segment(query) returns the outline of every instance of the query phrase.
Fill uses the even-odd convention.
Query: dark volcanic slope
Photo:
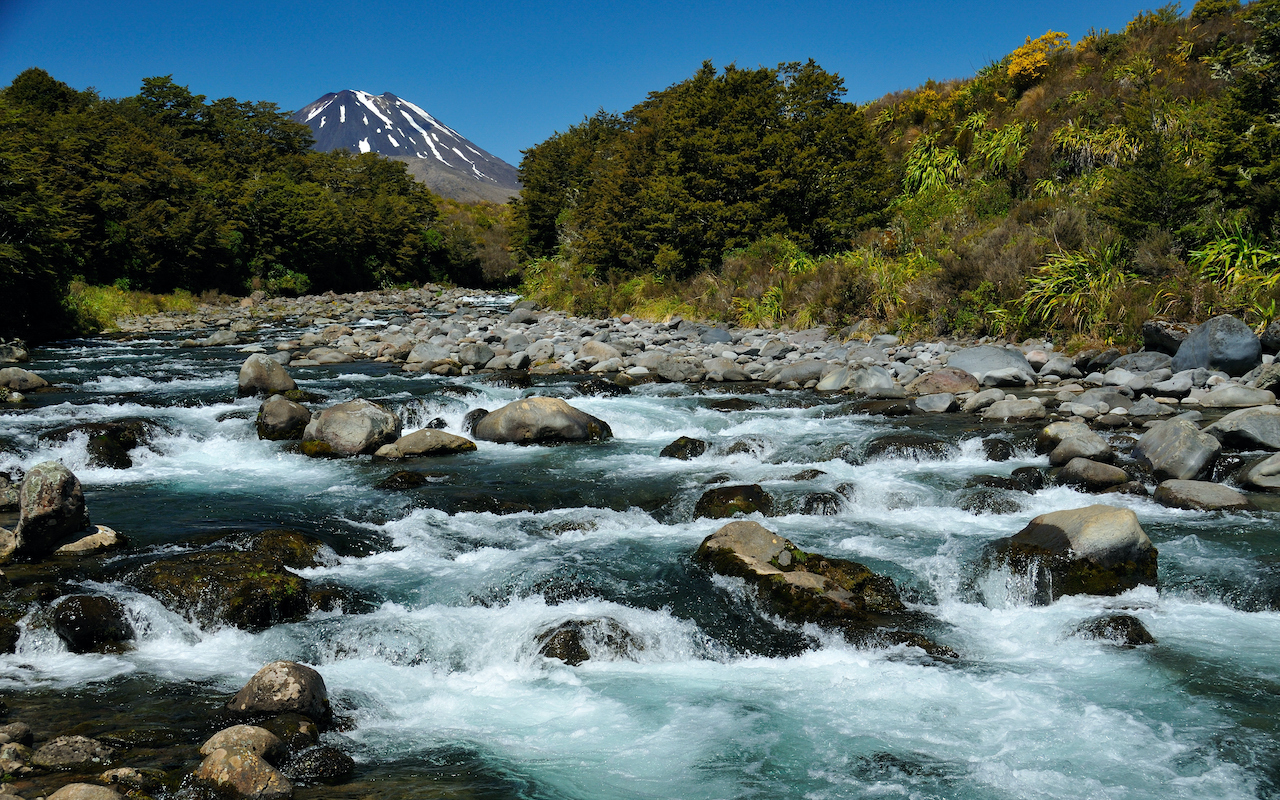
[[[296,113],[293,119],[310,127],[316,140],[315,149],[323,151],[346,149],[355,152],[372,152],[406,162],[411,173],[439,195],[455,199],[469,201],[480,199],[504,202],[520,191],[516,168],[478,147],[416,105],[389,93],[376,96],[363,91],[345,90],[325,95]]]

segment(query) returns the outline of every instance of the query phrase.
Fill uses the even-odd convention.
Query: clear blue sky
[[[811,59],[845,78],[849,100],[863,102],[928,80],[964,77],[1047,29],[1066,31],[1075,41],[1092,27],[1118,30],[1148,3],[1119,0],[832,2],[797,0],[790,2],[609,2],[435,2],[366,0],[291,2],[216,0],[195,3],[178,0],[0,0],[0,80],[5,86],[22,70],[35,65],[78,89],[93,87],[108,98],[136,94],[143,77],[169,74],[199,95],[274,102],[294,111],[327,92],[350,88],[394,93],[416,103],[482,147],[517,165],[521,152],[601,108],[623,112],[647,95],[692,75],[703,60],[748,67]]]

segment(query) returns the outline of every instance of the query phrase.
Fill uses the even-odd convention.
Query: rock
[[[0,363],[21,363],[29,360],[29,354],[25,346],[20,342],[16,341],[8,344],[0,344]]]
[[[708,447],[708,443],[698,439],[682,436],[663,448],[659,455],[663,457],[674,458],[682,460],[690,460],[704,454]]]
[[[986,488],[967,492],[957,500],[956,507],[974,514],[1011,514],[1021,511],[1021,504],[1001,492]]]
[[[1246,324],[1231,315],[1219,315],[1196,327],[1181,344],[1172,362],[1174,373],[1189,369],[1202,368],[1222,371],[1233,377],[1244,375],[1261,362],[1261,345],[1258,338]]]
[[[1059,472],[1057,477],[1059,482],[1065,485],[1078,486],[1088,491],[1100,491],[1129,482],[1130,478],[1124,470],[1107,464],[1081,457],[1077,457],[1070,460]]]
[[[375,488],[382,490],[395,491],[403,491],[420,487],[430,482],[429,476],[419,472],[402,470],[394,473],[376,484]]]
[[[1080,395],[1076,402],[1088,405],[1105,404],[1109,410],[1130,408],[1133,403],[1133,399],[1111,388],[1095,388],[1086,391]]]
[[[265,355],[255,353],[247,357],[239,372],[238,387],[238,395],[242,397],[260,395],[272,396],[297,389],[296,383],[281,364]]]
[[[406,364],[422,364],[424,369],[431,369],[439,365],[453,360],[453,353],[446,348],[428,343],[419,343],[413,347],[406,357]]]
[[[918,460],[941,459],[952,457],[959,452],[956,446],[942,439],[924,434],[905,433],[882,436],[870,442],[866,447],[863,454],[864,458],[868,460],[880,458],[897,458]]]
[[[921,395],[912,401],[915,409],[921,413],[945,413],[957,410],[960,406],[954,394],[947,393],[937,393],[933,394]]]
[[[617,397],[631,394],[631,389],[613,381],[600,378],[596,378],[576,385],[575,390],[580,394],[587,396],[596,396]]]
[[[320,722],[326,721],[332,716],[327,691],[323,677],[312,668],[295,662],[282,660],[269,663],[259,670],[227,704],[227,708],[232,712],[246,716],[297,713]]]
[[[1037,433],[1036,442],[1036,452],[1041,454],[1050,453],[1065,440],[1077,437],[1087,437],[1091,435],[1096,435],[1088,426],[1082,423],[1064,421],[1051,423],[1043,428]]]
[[[1271,450],[1280,450],[1280,406],[1262,406],[1243,409],[1229,413],[1204,429],[1204,433],[1214,436],[1225,446],[1242,449],[1252,449],[1263,448]]]
[[[45,769],[56,770],[63,770],[81,768],[90,765],[110,763],[116,757],[116,751],[95,739],[77,735],[56,737],[36,750],[32,758],[32,764]]]
[[[806,515],[834,516],[840,512],[843,506],[841,498],[836,494],[829,492],[817,492],[808,494],[803,498],[800,508],[800,513]]]
[[[653,371],[665,380],[672,382],[699,382],[704,379],[705,373],[700,364],[688,360],[673,358],[667,358]]]
[[[614,359],[621,359],[621,352],[613,346],[606,343],[592,340],[588,340],[583,342],[578,351],[578,358],[588,357],[597,359],[597,363],[604,362]]]
[[[987,438],[982,441],[982,446],[985,457],[989,460],[995,462],[1004,462],[1009,460],[1013,457],[1014,453],[1013,447],[1005,440],[996,438]]]
[[[1134,459],[1150,466],[1157,479],[1172,479],[1183,480],[1193,478],[1210,467],[1221,451],[1221,445],[1214,436],[1200,431],[1191,421],[1175,418],[1156,423],[1139,439],[1131,454]]]
[[[19,367],[7,367],[0,370],[0,386],[16,392],[29,392],[50,386],[46,380],[34,373]]]
[[[211,784],[223,792],[248,800],[284,800],[293,796],[293,785],[263,758],[247,750],[219,748],[209,754],[195,771],[194,778],[198,781]]]
[[[1156,640],[1136,617],[1126,614],[1110,614],[1092,618],[1081,623],[1074,630],[1075,635],[1085,638],[1107,641],[1123,646],[1130,647],[1155,644]]]
[[[1044,405],[1036,399],[1016,400],[1003,400],[993,403],[982,411],[981,416],[985,419],[1005,421],[1015,420],[1044,418],[1047,413]]]
[[[977,392],[979,388],[979,382],[975,377],[964,370],[949,366],[922,375],[910,382],[905,388],[908,393],[920,395],[947,393],[955,395],[967,392]]]
[[[811,359],[799,361],[789,366],[784,367],[777,375],[770,379],[770,383],[783,384],[794,382],[803,387],[809,380],[821,381],[828,365],[825,361]]]
[[[955,657],[954,651],[930,641],[918,633],[901,630],[901,625],[920,621],[907,614],[893,581],[855,562],[802,551],[788,540],[752,521],[740,521],[727,524],[706,538],[697,549],[696,558],[717,573],[743,579],[754,588],[772,612],[795,623],[812,623],[839,630],[857,643],[909,644],[921,647],[934,656]]]
[[[121,767],[101,773],[99,779],[110,785],[124,787],[133,797],[142,797],[157,793],[162,786],[164,775],[163,771],[152,769],[138,769],[131,767]]]
[[[1031,575],[1034,601],[1044,604],[1067,594],[1115,595],[1142,584],[1155,585],[1157,578],[1157,552],[1131,510],[1104,505],[1094,505],[1083,508],[1053,512],[1036,517],[1021,531],[1013,536],[995,541],[988,552],[989,560],[1007,565],[1015,575]]]
[[[94,533],[88,535],[58,548],[54,551],[54,556],[83,556],[101,553],[127,546],[128,539],[114,530],[102,525],[93,525]]]
[[[1170,355],[1162,352],[1140,351],[1121,356],[1111,363],[1109,372],[1122,369],[1132,373],[1146,373],[1161,369],[1171,368],[1172,359]]]
[[[226,624],[249,631],[261,631],[277,624],[301,620],[311,611],[307,580],[287,570],[280,559],[268,554],[239,551],[210,551],[184,554],[147,563],[128,575],[127,581],[134,587],[159,600],[168,608],[208,627]]]
[[[1255,488],[1271,491],[1280,491],[1280,452],[1269,457],[1257,460],[1244,468],[1241,473],[1241,480],[1245,485]]]
[[[402,428],[400,418],[392,412],[379,405],[363,399],[337,404],[322,411],[307,424],[304,434],[303,452],[311,456],[336,455],[346,456],[373,453],[381,446],[395,441],[400,437]]]
[[[1035,382],[1035,371],[1020,351],[986,345],[961,349],[947,358],[947,366],[965,371],[974,377],[980,385],[991,386],[1022,386],[1029,382]]]
[[[24,723],[19,722],[17,723],[11,723],[0,726],[0,743],[5,743],[14,742],[29,747],[33,744],[34,738],[34,734],[30,726]]]
[[[85,423],[62,427],[44,434],[41,438],[52,441],[67,441],[72,435],[84,435],[88,437],[87,450],[89,457],[89,463],[93,466],[125,470],[133,465],[129,452],[149,440],[153,432],[153,423],[142,419],[122,419],[107,422]]]
[[[61,544],[86,530],[91,525],[79,480],[65,467],[58,462],[48,461],[36,465],[27,473],[19,487],[20,520],[13,533],[15,548],[11,557],[21,560],[38,560],[48,556]]]
[[[105,647],[117,646],[132,639],[135,635],[133,627],[127,618],[122,604],[113,598],[97,595],[78,594],[62,597],[51,613],[54,631],[72,653],[87,653],[97,651]]]
[[[1187,397],[1194,385],[1193,371],[1178,373],[1167,380],[1156,382],[1149,387],[1149,392],[1157,397],[1175,398],[1179,399]]]
[[[536,642],[540,645],[539,656],[559,660],[570,666],[577,666],[593,657],[615,660],[631,657],[633,652],[642,648],[633,635],[614,619],[606,617],[598,619],[566,621],[541,632],[536,637]]]
[[[1268,324],[1260,338],[1260,345],[1264,353],[1273,354],[1280,352],[1280,320],[1275,320]]]
[[[1128,410],[1130,415],[1142,417],[1156,417],[1171,416],[1176,412],[1167,405],[1157,402],[1150,397],[1146,397],[1131,406]]]
[[[283,774],[291,780],[309,784],[337,784],[348,780],[355,770],[355,762],[350,756],[335,747],[327,746],[316,746],[300,752],[289,758],[281,767]]]
[[[462,423],[462,428],[464,432],[472,433],[477,422],[478,422],[489,413],[486,409],[480,408],[469,411],[464,417]]]
[[[83,783],[71,783],[62,787],[48,796],[47,800],[123,800],[124,796],[114,789],[109,787]]]
[[[1243,408],[1261,406],[1274,406],[1276,399],[1275,394],[1268,390],[1254,389],[1229,383],[1219,386],[1200,398],[1199,402],[1202,406],[1224,408]]]
[[[494,350],[484,343],[470,343],[460,346],[458,358],[461,364],[471,366],[478,369],[482,367],[495,357]]]
[[[849,367],[839,367],[820,379],[815,389],[819,391],[831,391],[848,390],[854,392],[872,392],[877,390],[892,389],[897,385],[890,371],[876,365],[858,365]]]
[[[223,729],[205,741],[199,750],[201,755],[209,755],[218,749],[243,750],[272,761],[285,755],[287,751],[284,742],[272,732],[262,727],[242,724]]]
[[[205,347],[220,346],[228,346],[236,344],[238,340],[236,333],[228,329],[224,329],[215,332],[208,337],[197,341],[197,345]]]
[[[995,403],[1004,400],[1006,393],[1001,389],[992,388],[977,393],[964,402],[961,410],[965,413],[974,413],[989,407]]]
[[[1213,511],[1217,510],[1230,511],[1242,511],[1254,509],[1253,504],[1243,495],[1229,487],[1206,481],[1184,480],[1166,480],[1158,485],[1154,494],[1155,501],[1168,507],[1190,510]]]
[[[1149,320],[1143,323],[1141,330],[1145,349],[1172,355],[1176,354],[1183,341],[1190,335],[1193,328],[1185,323],[1159,320]]]
[[[30,747],[16,742],[0,744],[0,773],[11,775],[24,774],[30,772],[33,753]]]
[[[768,516],[773,512],[773,498],[757,484],[718,487],[705,492],[695,504],[694,518],[706,518],[719,519],[731,517],[737,514],[749,514],[758,512]]]
[[[1077,458],[1089,459],[1098,462],[1110,462],[1114,457],[1114,453],[1110,445],[1096,433],[1090,431],[1085,435],[1073,436],[1062,441],[1050,454],[1050,464],[1056,466],[1063,465]]]
[[[476,451],[475,443],[465,438],[435,429],[422,429],[398,439],[394,442],[383,446],[374,453],[375,459],[397,460],[407,458],[441,456]]]
[[[289,752],[298,752],[319,744],[320,730],[315,721],[303,715],[291,712],[287,712],[262,721],[258,724],[279,738]]]
[[[291,401],[281,394],[273,394],[261,403],[256,420],[258,439],[276,441],[302,439],[306,428],[312,418],[312,412],[298,403]]]
[[[574,408],[559,398],[531,397],[516,401],[487,414],[476,423],[473,432],[476,438],[500,443],[541,444],[587,441],[602,441],[612,437],[612,431],[604,421]]]

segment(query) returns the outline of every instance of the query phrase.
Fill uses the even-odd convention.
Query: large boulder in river
[[[66,467],[54,460],[35,465],[25,476],[19,488],[20,519],[15,529],[12,557],[21,560],[37,560],[51,555],[58,546],[86,531],[91,526],[80,482]]]
[[[0,386],[14,391],[25,392],[47,387],[49,383],[44,379],[34,373],[19,367],[7,367],[0,370]]]
[[[802,551],[790,541],[752,521],[740,521],[727,524],[706,538],[698,548],[696,558],[719,574],[741,578],[754,587],[771,611],[797,624],[812,623],[842,631],[856,642],[906,643],[921,647],[932,655],[954,657],[954,651],[934,643],[918,633],[900,629],[904,625],[918,625],[923,619],[908,613],[892,580],[856,562]]]
[[[1249,487],[1271,491],[1280,491],[1280,452],[1269,457],[1257,460],[1247,465],[1240,473],[1240,479],[1243,484]]]
[[[239,371],[238,390],[239,396],[267,395],[282,394],[297,388],[296,383],[280,363],[261,353],[254,353],[247,358]]]
[[[704,518],[719,519],[731,517],[737,514],[749,514],[758,512],[768,516],[773,512],[773,498],[757,484],[717,487],[707,491],[697,501],[694,513],[695,518]]]
[[[375,459],[397,460],[408,458],[450,455],[477,450],[475,443],[468,439],[436,429],[425,428],[399,438],[394,442],[380,447],[374,454]]]
[[[1219,315],[1197,326],[1181,344],[1172,362],[1172,369],[1175,373],[1190,369],[1202,368],[1222,371],[1232,376],[1242,376],[1261,362],[1261,345],[1259,339],[1245,323],[1230,315]]]
[[[906,386],[906,391],[911,394],[926,395],[942,393],[959,394],[966,392],[976,392],[980,389],[978,380],[972,375],[964,370],[949,366],[921,375]]]
[[[1155,585],[1157,578],[1157,551],[1141,527],[1133,510],[1105,505],[1094,505],[1083,508],[1053,512],[1036,517],[1023,530],[1012,536],[993,543],[987,555],[991,562],[1005,564],[1014,575],[1032,575],[1033,600],[1046,604],[1066,594],[1115,595],[1140,585]]]
[[[302,439],[306,428],[312,418],[311,411],[300,404],[292,401],[280,394],[272,394],[260,406],[256,421],[256,428],[259,439],[275,441]]]
[[[88,653],[107,647],[112,647],[128,641],[134,637],[134,630],[125,613],[124,606],[116,599],[99,595],[78,594],[62,597],[51,613],[54,631],[72,653]]]
[[[308,581],[287,569],[281,559],[271,554],[233,550],[187,553],[149,562],[126,577],[129,584],[160,601],[166,607],[206,627],[228,624],[248,631],[261,631],[277,624],[302,620],[312,609]]]
[[[815,388],[820,391],[833,391],[846,390],[857,393],[875,393],[895,388],[897,385],[892,374],[882,366],[858,364],[859,365],[839,367],[822,377]]]
[[[1167,480],[1158,485],[1153,498],[1159,503],[1168,507],[1190,510],[1217,511],[1241,511],[1250,510],[1255,507],[1245,496],[1231,488],[1220,484],[1205,481],[1185,480]]]
[[[293,796],[294,786],[267,759],[267,750],[274,757],[278,757],[283,748],[278,738],[266,730],[249,726],[236,726],[216,734],[202,746],[200,752],[206,756],[193,775],[197,782],[212,785],[219,796],[245,798],[249,800],[285,800]]]
[[[513,402],[487,414],[474,424],[473,432],[477,439],[502,443],[536,444],[606,440],[613,436],[608,423],[571,406],[561,398],[531,397]]]
[[[336,405],[322,411],[311,420],[304,432],[303,453],[314,456],[371,454],[384,444],[392,443],[401,436],[402,426],[400,417],[382,406],[364,399],[360,399]]]
[[[296,713],[322,723],[332,717],[327,689],[323,677],[313,668],[291,661],[281,660],[266,664],[245,684],[228,703],[227,707],[231,712],[246,716],[274,716],[287,713]]]
[[[1204,433],[1212,435],[1226,446],[1242,449],[1257,449],[1280,450],[1280,406],[1259,406],[1231,412],[1204,429]]]
[[[1150,466],[1157,479],[1187,480],[1195,477],[1210,467],[1221,451],[1221,445],[1215,437],[1198,429],[1193,423],[1185,419],[1176,418],[1160,422],[1149,428],[1132,449],[1133,458]]]
[[[1036,373],[1022,353],[1016,350],[985,345],[961,349],[947,358],[947,367],[962,370],[972,375],[981,385],[994,386],[1021,386],[1036,380]]]
[[[57,428],[43,435],[42,439],[52,441],[66,441],[75,435],[84,435],[88,439],[86,448],[91,466],[115,469],[128,469],[133,463],[129,452],[149,441],[157,428],[156,424],[148,420],[136,418],[126,418],[111,421],[82,423]]]

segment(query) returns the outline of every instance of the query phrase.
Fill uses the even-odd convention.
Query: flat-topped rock
[[[571,406],[561,398],[531,397],[516,401],[487,414],[476,422],[472,432],[479,439],[502,443],[533,444],[551,444],[565,442],[603,441],[612,437],[612,431],[606,422]]]
[[[1218,456],[1222,446],[1215,437],[1198,429],[1193,422],[1180,418],[1174,418],[1156,423],[1136,443],[1132,452],[1133,458],[1150,466],[1157,479],[1190,480],[1205,471]]]
[[[394,442],[380,447],[374,454],[375,459],[398,460],[407,458],[439,456],[475,451],[476,447],[475,443],[468,439],[436,429],[423,429],[401,437]]]
[[[1211,482],[1190,480],[1167,480],[1158,485],[1153,496],[1155,500],[1165,506],[1183,509],[1209,511],[1217,510],[1230,511],[1241,511],[1253,509],[1254,505],[1242,494],[1228,487]]]

